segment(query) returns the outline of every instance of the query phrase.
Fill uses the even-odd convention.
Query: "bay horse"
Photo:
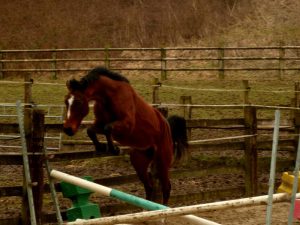
[[[167,204],[170,195],[171,185],[169,175],[169,170],[173,162],[173,154],[175,159],[179,159],[188,147],[186,129],[186,122],[184,118],[177,116],[171,116],[168,120],[156,109],[147,103],[134,89],[127,78],[117,73],[101,67],[98,67],[93,69],[86,75],[79,80],[72,79],[67,82],[68,93],[65,98],[66,110],[66,117],[63,126],[64,132],[70,136],[74,135],[77,131],[83,119],[89,113],[89,102],[94,100],[94,115],[95,119],[93,125],[87,129],[87,133],[95,146],[96,151],[100,153],[108,152],[114,155],[119,155],[119,149],[114,146],[113,140],[122,145],[128,146],[132,148],[130,152],[130,160],[139,178],[143,184],[146,194],[146,199],[153,200],[154,196],[153,189],[153,181],[151,176],[148,172],[150,165],[154,165],[162,190],[163,204]],[[107,145],[99,143],[96,134],[104,134],[107,140]]]

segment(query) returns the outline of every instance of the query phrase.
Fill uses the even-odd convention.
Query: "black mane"
[[[103,67],[97,67],[93,69],[88,73],[88,74],[81,78],[80,83],[83,89],[84,89],[92,83],[100,78],[100,76],[105,76],[113,80],[127,82],[125,83],[129,83],[129,80],[125,77],[120,74],[109,70]]]

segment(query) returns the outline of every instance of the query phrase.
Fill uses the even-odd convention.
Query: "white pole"
[[[98,194],[106,196],[113,197],[120,200],[126,201],[127,203],[136,205],[144,208],[149,210],[149,209],[153,210],[160,209],[169,209],[166,206],[137,197],[114,189],[85,180],[65,173],[56,170],[52,170],[50,174],[52,178],[53,177],[75,185],[92,191]],[[210,225],[220,225],[220,224],[192,215],[185,215],[181,217],[185,220],[185,224]]]
[[[51,170],[50,175],[50,176],[55,178],[59,180],[62,180],[68,183],[73,184],[92,191],[98,194],[106,196],[110,196],[110,193],[112,189],[99,184],[94,183],[77,177],[71,175],[55,170]]]
[[[281,111],[277,110],[275,112],[275,120],[273,136],[272,152],[270,170],[269,187],[268,196],[269,194],[268,201],[267,210],[266,221],[266,225],[270,225],[271,224],[272,210],[272,201],[274,190],[275,177],[276,169],[276,159],[278,143],[279,130],[280,120],[280,112]]]
[[[226,209],[231,208],[235,208],[244,206],[263,205],[267,204],[268,195],[263,195],[265,196],[260,196],[248,198],[240,199],[218,202],[196,205],[165,209],[166,210],[160,210],[145,212],[135,213],[117,216],[109,217],[105,217],[96,219],[86,220],[81,220],[67,223],[67,225],[107,225],[127,223],[137,223],[146,221],[150,220],[165,219],[172,217],[176,217],[188,214],[200,213],[209,211]],[[292,198],[288,193],[279,193],[273,195],[273,202],[277,202],[288,201]],[[300,192],[297,195],[298,199],[300,196]],[[183,223],[186,225],[189,223]]]

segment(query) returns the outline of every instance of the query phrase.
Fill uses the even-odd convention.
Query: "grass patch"
[[[181,95],[192,96],[192,104],[209,105],[240,105],[244,104],[243,82],[239,80],[200,79],[197,75],[183,75],[178,74],[178,76],[170,76],[168,80],[164,81],[162,84],[176,88],[165,87],[163,86],[159,89],[159,95],[161,103],[178,103]],[[280,106],[286,106],[290,105],[295,95],[293,91],[294,89],[294,81],[278,80],[256,80],[249,82],[250,89],[249,98],[251,104],[257,105]],[[32,90],[32,99],[35,104],[42,105],[55,105],[64,106],[64,97],[67,92],[65,85],[65,79],[61,75],[55,82],[63,85],[45,85],[38,84],[38,81],[33,83]],[[193,109],[192,117],[197,118],[234,118],[243,116],[243,111],[235,109],[211,108],[200,108],[198,109]],[[18,100],[24,100],[24,86],[19,84],[1,84],[0,93],[1,103],[14,103]],[[152,103],[152,81],[148,75],[139,74],[131,78],[132,85],[141,96],[148,102]],[[62,107],[48,107],[44,110],[50,115],[62,115]],[[259,110],[259,116],[268,118],[272,118],[274,114],[272,110]],[[3,107],[0,110],[5,111],[5,114],[15,113],[14,107]],[[182,109],[174,107],[170,109],[170,114],[182,114]],[[49,78],[48,80],[43,77],[42,82],[54,82]],[[91,112],[87,119],[91,120],[93,116]],[[9,120],[6,118],[1,118],[1,120]]]

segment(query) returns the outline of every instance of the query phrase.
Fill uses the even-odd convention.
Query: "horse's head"
[[[78,130],[79,126],[81,123],[83,119],[88,113],[89,111],[88,100],[84,94],[84,89],[79,81],[78,81],[74,79],[73,80],[67,81],[66,85],[68,89],[69,93],[66,95],[65,100],[66,107],[67,111],[66,116],[63,127],[63,129],[66,134],[70,136],[74,135]]]

